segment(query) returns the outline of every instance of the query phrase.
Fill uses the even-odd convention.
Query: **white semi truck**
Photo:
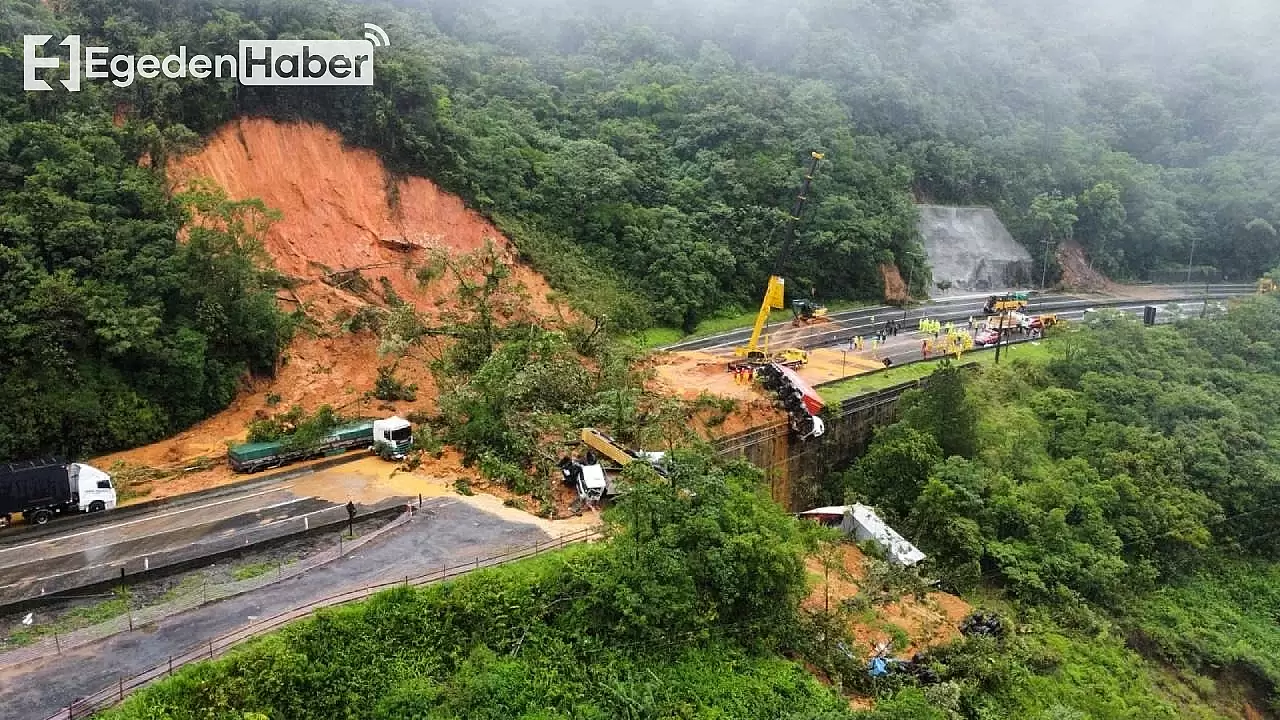
[[[99,512],[116,508],[117,496],[110,475],[96,468],[82,463],[68,463],[56,460],[42,460],[9,463],[0,466],[0,527],[10,525],[14,513],[20,513],[29,524],[38,525],[47,524],[55,515],[88,512]]]

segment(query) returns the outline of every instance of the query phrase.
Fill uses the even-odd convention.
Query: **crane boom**
[[[736,355],[750,357],[760,357],[759,340],[772,310],[784,308],[785,281],[781,276],[794,239],[796,227],[808,198],[809,191],[820,161],[824,158],[824,153],[811,152],[812,161],[805,176],[788,220],[787,232],[770,276],[764,297],[749,340],[745,346],[738,348]]]

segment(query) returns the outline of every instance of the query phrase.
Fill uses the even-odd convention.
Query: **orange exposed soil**
[[[452,297],[449,279],[436,280],[423,289],[406,265],[427,261],[427,250],[440,249],[454,255],[480,250],[491,240],[511,260],[511,246],[496,228],[424,177],[392,177],[372,151],[346,147],[338,133],[318,125],[298,123],[283,124],[267,119],[242,119],[224,126],[199,152],[176,163],[169,172],[176,188],[195,178],[211,178],[234,199],[257,198],[284,215],[266,234],[265,245],[281,273],[316,281],[326,273],[358,269],[375,289],[385,277],[401,298],[413,301],[420,311],[429,313]],[[540,315],[555,314],[546,299],[550,291],[544,279],[525,267],[517,267],[516,279],[528,289],[531,310]],[[352,301],[347,294],[339,293],[341,300]]]
[[[734,400],[737,405],[727,415],[704,411],[698,419],[701,432],[709,439],[733,434],[751,428],[771,425],[786,421],[786,416],[759,387],[735,381],[735,375],[726,369],[728,358],[698,351],[682,351],[659,355],[651,360],[655,378],[649,385],[652,390],[692,401],[704,393]]]
[[[147,497],[174,495],[240,479],[221,460],[228,444],[242,441],[248,422],[299,404],[309,411],[327,402],[344,415],[384,416],[434,410],[437,393],[427,364],[443,349],[440,342],[428,342],[398,361],[397,378],[417,385],[418,401],[389,403],[364,398],[373,387],[378,367],[392,361],[377,352],[378,338],[368,330],[352,333],[341,329],[343,321],[364,307],[388,308],[391,294],[412,305],[428,325],[457,310],[458,279],[450,272],[418,272],[442,254],[455,259],[468,280],[480,277],[466,259],[492,246],[501,260],[514,265],[514,291],[496,299],[496,314],[502,319],[567,317],[568,311],[551,303],[546,281],[529,269],[514,263],[514,249],[495,227],[423,177],[392,178],[373,152],[346,147],[337,133],[317,125],[244,118],[221,128],[198,153],[170,164],[170,179],[176,191],[199,179],[212,179],[234,200],[257,198],[282,215],[265,233],[264,244],[277,270],[294,279],[295,288],[278,292],[279,305],[287,311],[301,310],[308,320],[283,355],[275,378],[252,381],[226,410],[167,440],[93,461],[106,468],[117,462],[174,471],[212,459],[212,469],[185,473],[154,483]],[[357,269],[356,275],[333,275]]]
[[[889,263],[882,263],[879,268],[882,276],[884,291],[884,301],[892,304],[905,302],[909,299],[908,294],[908,289],[897,266]]]
[[[1062,285],[1064,289],[1098,292],[1112,292],[1116,290],[1115,284],[1090,266],[1084,249],[1077,241],[1067,241],[1060,246],[1057,253],[1057,259],[1062,270]]]
[[[905,648],[895,648],[895,656],[906,659],[922,649],[945,643],[959,637],[958,625],[972,610],[971,606],[956,596],[940,592],[929,592],[921,602],[909,596],[880,607],[873,606],[874,617],[854,616],[850,621],[850,626],[861,650],[869,657],[875,645],[891,638],[886,625],[895,625],[905,631],[911,643]],[[839,548],[838,567],[832,567],[828,579],[820,558],[809,557],[805,565],[813,580],[813,589],[802,605],[810,610],[821,611],[828,605],[834,610],[842,600],[855,597],[858,593],[857,581],[865,576],[864,556],[854,545],[842,544]]]
[[[730,398],[746,403],[760,398],[761,394],[752,386],[737,382],[733,373],[727,370],[728,358],[697,351],[682,351],[659,355],[654,358],[655,381],[653,386],[667,394],[694,400],[703,391],[723,397]]]

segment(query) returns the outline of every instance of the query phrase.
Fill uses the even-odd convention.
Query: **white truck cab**
[[[70,463],[67,467],[73,495],[73,501],[81,512],[96,512],[113,509],[117,506],[117,496],[111,477],[106,473],[92,466],[81,463]]]
[[[389,418],[373,421],[373,439],[375,449],[379,443],[384,443],[393,449],[392,457],[399,459],[403,458],[410,449],[413,441],[413,430],[410,422],[397,416],[393,416]]]
[[[606,493],[608,485],[604,471],[600,463],[588,465],[582,465],[582,474],[578,482],[578,493],[580,498],[594,504],[598,504]]]

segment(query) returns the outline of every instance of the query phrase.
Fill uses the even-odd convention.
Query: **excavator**
[[[805,298],[792,299],[792,309],[794,317],[792,324],[796,327],[805,326],[830,321],[826,316],[828,309],[824,306],[818,305],[815,301]]]
[[[772,354],[768,351],[767,342],[762,346],[760,338],[772,310],[784,308],[785,280],[780,276],[794,238],[795,229],[807,200],[808,192],[819,163],[824,157],[823,153],[811,152],[811,162],[790,216],[786,236],[767,285],[765,294],[750,337],[746,345],[735,348],[735,354],[739,359],[728,363],[729,371],[765,366],[775,362],[790,367],[797,367],[806,363],[808,359],[807,351],[797,348],[787,348]],[[823,317],[827,309],[820,307],[806,299],[798,299],[793,302],[794,324],[808,324],[806,318]]]

